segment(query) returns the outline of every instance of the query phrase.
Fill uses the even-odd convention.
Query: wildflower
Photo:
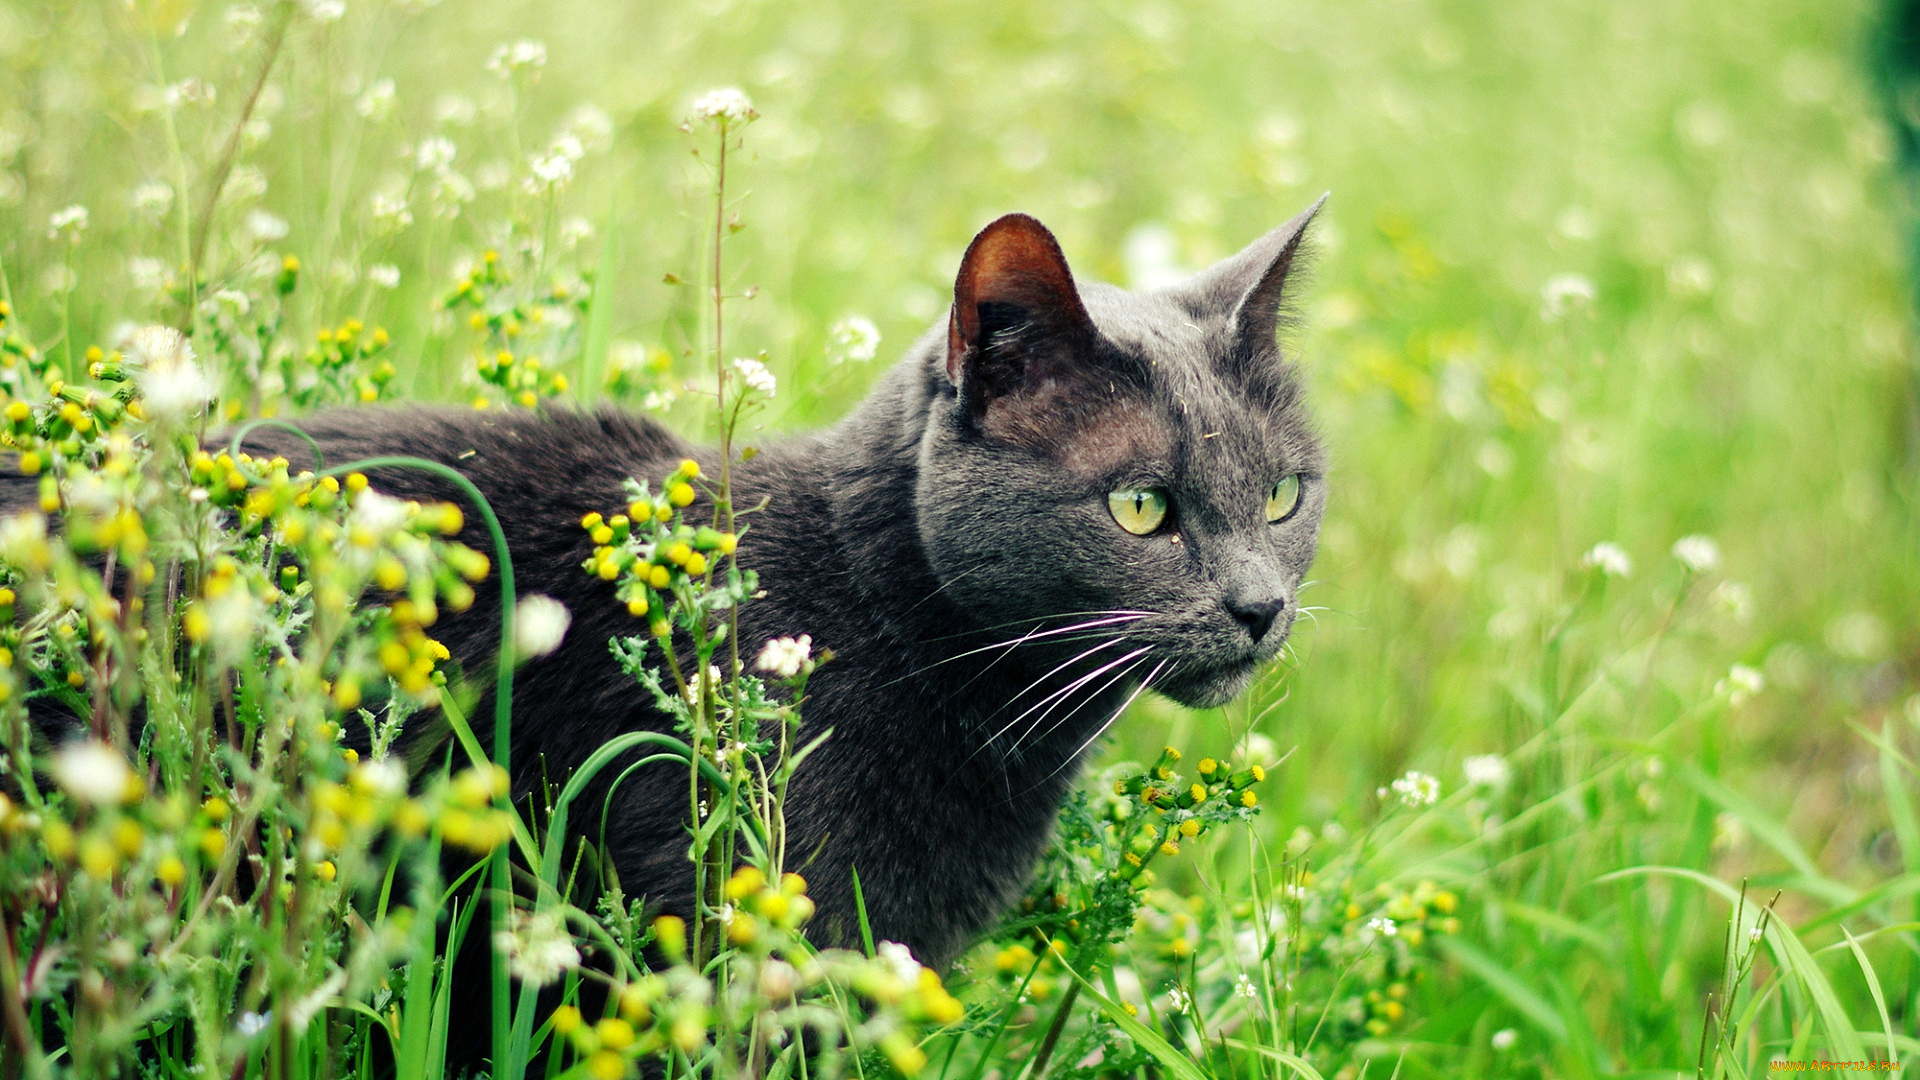
[[[271,243],[285,238],[290,232],[290,226],[286,220],[263,209],[257,208],[249,211],[245,219],[245,230],[261,243]]]
[[[1233,992],[1238,996],[1251,999],[1257,997],[1258,989],[1249,976],[1244,972],[1239,975]]]
[[[137,331],[125,349],[128,365],[140,372],[139,381],[147,414],[158,421],[189,415],[202,409],[215,392],[215,387],[198,363],[192,346],[180,332],[170,327],[155,325]]]
[[[451,140],[443,136],[431,136],[422,140],[415,149],[414,160],[416,169],[423,172],[441,172],[450,167],[457,154],[457,147]]]
[[[810,667],[811,635],[802,634],[798,638],[784,637],[768,641],[758,656],[755,665],[758,670],[774,673],[784,678],[793,678]]]
[[[458,217],[462,206],[473,201],[476,196],[475,185],[459,172],[449,169],[437,175],[428,193],[429,200],[433,205],[436,213],[445,218]]]
[[[529,194],[539,195],[559,190],[571,180],[574,172],[574,160],[562,153],[556,151],[533,157],[529,164],[530,175],[524,186]]]
[[[1510,779],[1510,768],[1504,758],[1496,754],[1471,756],[1463,762],[1463,769],[1468,783],[1473,786],[1491,788],[1504,788]]]
[[[611,117],[603,110],[591,103],[582,103],[570,112],[563,125],[563,133],[571,136],[588,150],[596,151],[605,149],[610,144],[614,125]]]
[[[235,168],[230,174],[222,196],[223,202],[237,203],[249,201],[263,196],[268,191],[268,182],[265,174],[260,168],[250,165],[243,165]]]
[[[1631,558],[1622,547],[1609,541],[1599,543],[1590,548],[1582,558],[1581,563],[1586,568],[1599,570],[1604,576],[1624,578],[1632,573],[1633,565]]]
[[[1394,781],[1391,786],[1393,792],[1408,806],[1431,806],[1438,800],[1442,786],[1436,777],[1417,771],[1409,771],[1406,775]]]
[[[144,785],[132,771],[123,755],[112,747],[94,740],[85,740],[73,744],[61,751],[55,761],[53,770],[59,785],[80,800],[96,805],[116,805],[137,794]]]
[[[381,263],[369,267],[366,274],[368,281],[384,289],[392,290],[398,287],[400,280],[400,271],[396,265]]]
[[[1169,989],[1168,994],[1168,1005],[1176,1013],[1184,1014],[1192,1007],[1192,996],[1184,987],[1176,986]]]
[[[270,1015],[251,1011],[246,1011],[241,1014],[236,1023],[236,1032],[244,1038],[250,1038],[265,1030],[269,1023]]]
[[[404,195],[388,192],[376,192],[370,202],[370,211],[377,230],[384,234],[398,233],[412,224],[413,220]]]
[[[571,249],[590,239],[594,232],[592,224],[583,217],[571,216],[562,220],[559,229],[559,237],[564,247]]]
[[[1399,932],[1398,927],[1393,919],[1382,916],[1371,919],[1366,925],[1368,929],[1382,936],[1389,937],[1396,936]]]
[[[1597,290],[1592,280],[1582,275],[1573,273],[1563,273],[1551,277],[1542,288],[1542,317],[1549,321],[1556,320],[1574,309],[1590,307],[1596,298]]]
[[[173,187],[162,181],[150,180],[134,186],[130,198],[131,207],[136,213],[153,221],[157,221],[165,217],[170,209],[174,196]]]
[[[64,240],[70,243],[77,243],[81,234],[85,231],[89,223],[89,212],[85,206],[73,204],[54,212],[49,218],[48,239]]]
[[[878,329],[869,319],[853,314],[836,321],[828,330],[828,353],[830,361],[837,364],[850,361],[867,363],[876,357],[881,341],[881,335]]]
[[[692,106],[693,116],[702,119],[716,119],[724,122],[753,120],[757,115],[748,97],[738,88],[729,87],[712,90],[695,100]]]
[[[1494,1050],[1503,1052],[1512,1048],[1517,1042],[1518,1036],[1516,1030],[1512,1028],[1504,1028],[1492,1034],[1490,1042]]]
[[[1765,676],[1760,670],[1744,664],[1735,663],[1730,668],[1727,676],[1716,685],[1716,693],[1725,694],[1731,704],[1737,707],[1764,690],[1766,683]]]
[[[752,358],[737,358],[731,363],[748,388],[770,398],[776,395],[777,380],[763,362]]]
[[[324,25],[336,22],[343,18],[346,10],[344,0],[307,0],[305,5],[308,15],[317,23]]]
[[[580,955],[557,914],[550,911],[531,913],[514,911],[511,926],[496,936],[495,945],[508,956],[509,968],[514,976],[534,986],[543,986],[556,981],[567,971],[579,967]]]
[[[515,633],[515,650],[521,657],[534,657],[547,655],[559,647],[570,623],[570,614],[565,606],[558,601],[544,595],[534,595],[520,598],[516,612]]]
[[[1718,566],[1721,552],[1716,542],[1709,537],[1697,533],[1683,537],[1675,542],[1670,551],[1691,572],[1697,574],[1711,573]]]
[[[1750,928],[1747,934],[1748,940],[1752,943],[1758,943],[1764,935],[1764,930],[1762,926],[1758,925]]]
[[[510,79],[524,71],[535,71],[544,67],[547,60],[547,51],[545,45],[537,40],[525,39],[501,45],[497,47],[486,65],[488,70],[503,79]]]
[[[128,259],[126,265],[128,276],[135,289],[143,292],[156,293],[162,290],[165,286],[167,272],[165,263],[160,259],[148,256],[135,256]]]

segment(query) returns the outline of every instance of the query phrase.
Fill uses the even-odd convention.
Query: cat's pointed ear
[[[969,245],[956,278],[954,304],[950,313],[946,371],[977,417],[992,400],[1059,374],[1049,369],[1088,347],[1096,334],[1057,240],[1041,223],[1028,215],[1008,214],[985,226]]]
[[[1248,357],[1272,348],[1288,293],[1288,277],[1296,266],[1307,229],[1329,197],[1325,193],[1311,207],[1248,245],[1244,250],[1206,270],[1176,288],[1196,315],[1229,314],[1238,357]]]

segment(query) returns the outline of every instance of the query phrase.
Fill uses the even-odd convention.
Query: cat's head
[[[1244,690],[1260,665],[1279,653],[1299,612],[1298,591],[1314,554],[1326,497],[1325,456],[1307,415],[1298,381],[1275,338],[1315,205],[1244,250],[1177,286],[1140,293],[1075,280],[1053,235],[1030,216],[1008,214],[989,225],[972,241],[959,270],[944,352],[944,379],[934,372],[935,398],[922,444],[917,508],[921,538],[945,593],[986,626],[999,626],[1074,673],[1097,672],[1087,687],[1149,679],[1152,688],[1191,706],[1218,706]]]

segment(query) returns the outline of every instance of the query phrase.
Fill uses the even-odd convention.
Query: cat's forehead
[[[1291,385],[1291,376],[1277,367],[1258,380],[1233,372],[1229,352],[1234,346],[1233,327],[1224,315],[1200,315],[1164,295],[1130,293],[1114,287],[1094,284],[1081,293],[1094,324],[1108,344],[1124,353],[1147,380],[1148,396],[1161,407],[1151,410],[1163,430],[1156,442],[1208,469],[1250,467],[1262,469],[1275,459],[1310,469],[1317,449]],[[1134,414],[1136,423],[1144,419],[1145,410]]]

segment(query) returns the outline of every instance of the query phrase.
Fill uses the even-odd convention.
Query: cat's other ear
[[[1245,249],[1174,288],[1179,297],[1198,318],[1227,316],[1233,329],[1235,361],[1243,363],[1267,354],[1274,346],[1286,301],[1291,299],[1287,280],[1296,267],[1307,229],[1328,198],[1324,193],[1311,207],[1248,245]]]
[[[984,227],[968,246],[956,279],[954,304],[950,313],[946,371],[967,402],[972,416],[978,420],[995,400],[1063,378],[1068,367],[1091,347],[1097,333],[1079,295],[1061,248],[1051,232],[1029,215],[1007,214]]]

